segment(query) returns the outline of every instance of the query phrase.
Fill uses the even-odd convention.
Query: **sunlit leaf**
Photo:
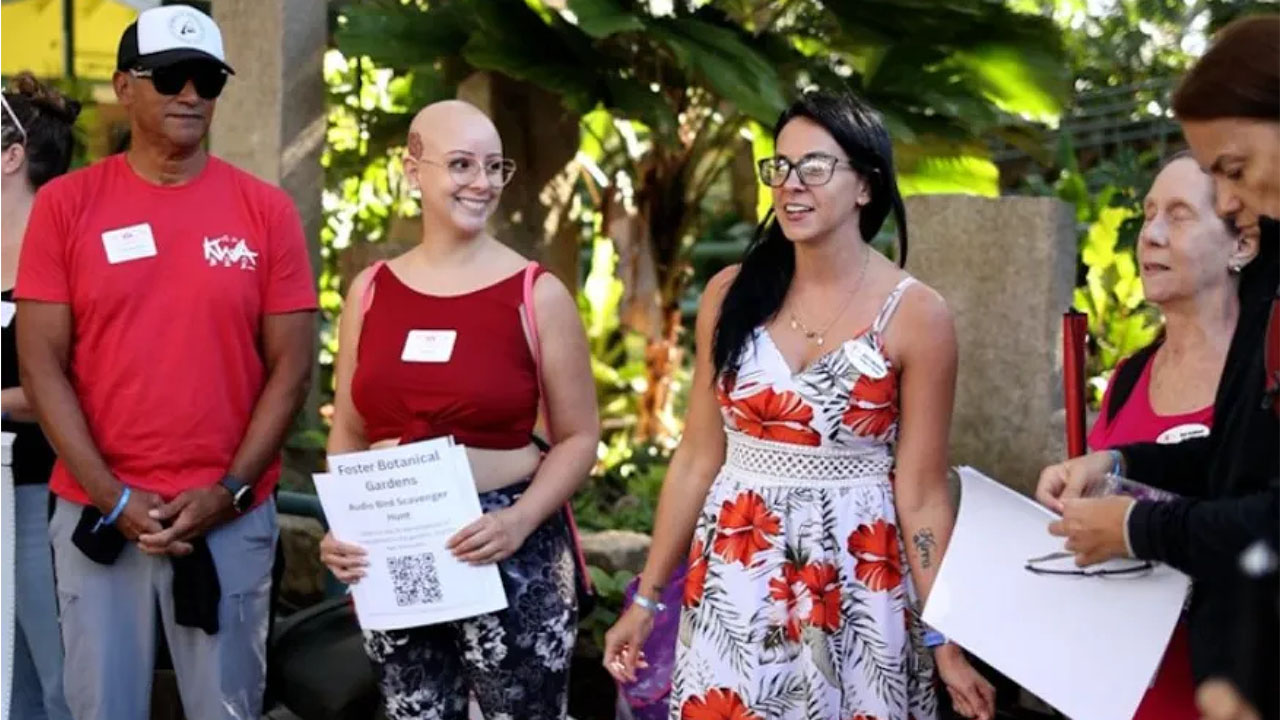
[[[753,121],[748,123],[748,129],[751,134],[753,164],[754,168],[761,159],[772,156],[775,151],[774,143],[771,130],[758,123]],[[772,206],[772,189],[761,183],[756,183],[757,196],[756,207],[756,221],[761,223]]]
[[[995,197],[999,195],[999,170],[986,155],[927,155],[919,158],[908,165],[900,166],[898,177],[900,191],[905,196],[924,194],[962,194]]]
[[[1070,91],[1069,70],[1061,61],[1061,51],[1052,47],[1037,47],[1017,46],[1005,43],[987,43],[954,54],[950,62],[953,66],[964,70],[972,79],[976,88],[999,109],[1037,121],[1055,125]]]

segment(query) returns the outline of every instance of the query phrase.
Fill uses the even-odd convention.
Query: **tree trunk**
[[[495,237],[527,257],[541,260],[574,291],[578,285],[578,233],[568,230],[567,207],[573,190],[565,171],[579,148],[579,116],[565,109],[556,94],[535,85],[490,72],[476,72],[459,85],[458,97],[479,107],[494,121],[502,140],[504,155],[516,160],[517,174],[513,182],[504,189],[500,208],[490,223]]]

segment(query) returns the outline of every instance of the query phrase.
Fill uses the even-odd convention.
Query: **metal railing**
[[[1054,148],[1064,132],[1076,151],[1114,149],[1135,143],[1163,145],[1182,134],[1168,107],[1173,84],[1173,78],[1155,78],[1144,82],[1089,91],[1077,94],[1064,116],[1058,129],[1044,132],[1045,147]],[[991,143],[993,160],[998,163],[1020,160],[1029,157],[1026,152],[1000,139]],[[1147,106],[1152,101],[1156,102],[1158,112],[1153,113]],[[1023,127],[1038,127],[1030,123],[1019,123]]]

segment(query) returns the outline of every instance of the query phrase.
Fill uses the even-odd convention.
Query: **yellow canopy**
[[[64,76],[63,25],[63,0],[5,0],[0,7],[0,70],[6,77],[28,69],[39,77],[54,78]],[[158,0],[125,2],[114,0],[72,0],[74,11],[74,66],[77,77],[88,80],[109,80],[114,69],[116,50],[122,31],[135,19],[140,9],[160,4]]]

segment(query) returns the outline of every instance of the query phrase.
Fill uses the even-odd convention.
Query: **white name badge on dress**
[[[0,326],[7,328],[11,323],[16,312],[16,307],[15,303],[7,301],[0,301]]]
[[[1177,444],[1190,439],[1202,437],[1207,437],[1210,433],[1210,428],[1202,423],[1186,423],[1168,429],[1161,433],[1156,439],[1157,444]]]
[[[102,239],[109,264],[116,264],[156,256],[157,251],[153,235],[149,223],[143,223],[102,233]]]
[[[862,374],[877,380],[884,377],[888,374],[888,367],[886,362],[879,352],[872,347],[857,340],[850,340],[845,343],[843,348],[848,361]]]
[[[450,360],[458,332],[454,330],[411,330],[408,334],[403,348],[401,362],[444,363]]]

